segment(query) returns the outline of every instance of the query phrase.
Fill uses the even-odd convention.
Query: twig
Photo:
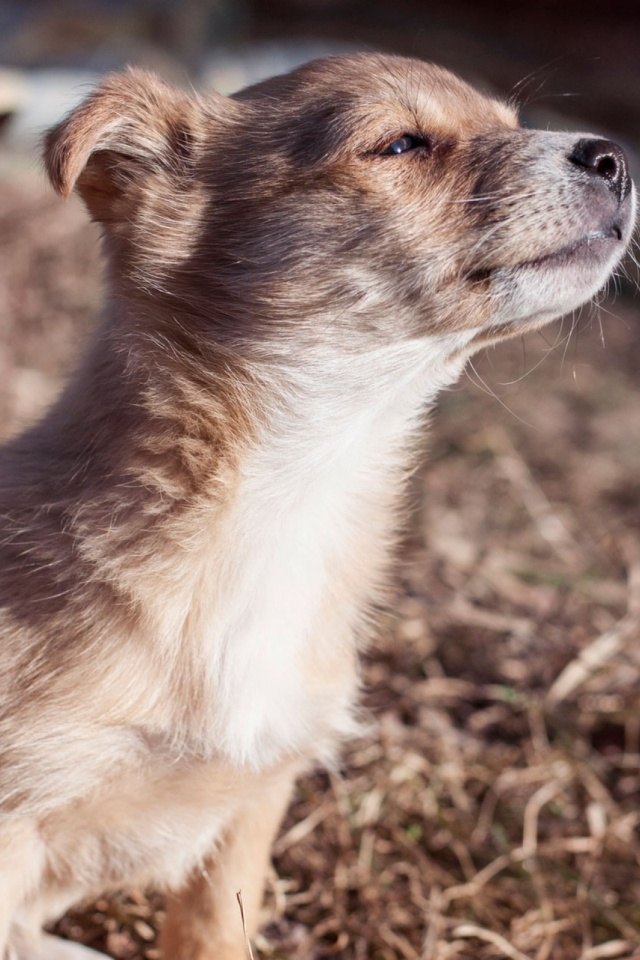
[[[472,924],[466,924],[456,928],[453,932],[454,936],[465,938],[476,938],[492,944],[511,960],[531,960],[531,958],[521,952],[500,935],[494,932]]]
[[[640,632],[640,617],[636,614],[627,614],[610,629],[597,638],[579,653],[577,657],[568,664],[556,679],[549,690],[546,698],[549,705],[554,705],[568,696],[584,683],[588,677],[624,648],[626,644]]]
[[[242,896],[242,891],[238,889],[236,895],[240,911],[246,949],[249,960],[254,960],[254,956],[248,934],[245,918]]]
[[[609,958],[620,957],[624,955],[630,956],[626,952],[632,948],[632,944],[629,941],[615,940],[590,948],[581,955],[580,960],[601,960],[601,958]]]
[[[563,782],[551,781],[537,790],[527,802],[524,814],[522,852],[525,858],[535,856],[538,840],[538,821],[540,812],[544,806],[557,796],[565,787],[569,778],[567,774]],[[567,764],[567,773],[569,772]]]
[[[317,827],[332,811],[330,804],[324,804],[315,810],[305,818],[297,823],[284,834],[277,842],[274,846],[274,855],[279,856],[292,846],[297,844]]]
[[[570,568],[581,567],[582,559],[579,546],[558,513],[534,478],[527,464],[515,451],[507,455],[503,455],[497,458],[498,465],[505,477],[519,494],[522,502],[536,525],[540,534]]]

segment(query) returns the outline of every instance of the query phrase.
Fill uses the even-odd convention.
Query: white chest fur
[[[463,361],[448,359],[474,334],[467,332],[461,337],[440,338],[388,348],[331,370],[324,383],[310,389],[303,374],[291,390],[288,410],[280,410],[244,463],[238,494],[225,515],[222,542],[233,547],[217,554],[210,568],[213,582],[213,610],[205,628],[215,751],[234,765],[261,769],[299,751],[323,753],[331,742],[354,729],[352,706],[356,684],[354,628],[384,563],[394,520],[393,508],[407,464],[407,443],[425,404],[458,375]]]

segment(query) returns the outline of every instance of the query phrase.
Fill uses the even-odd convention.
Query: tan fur
[[[150,884],[171,892],[164,953],[173,960],[241,960],[244,949],[235,893],[241,887],[251,932],[256,928],[269,848],[297,773],[311,762],[332,757],[337,743],[356,729],[357,654],[369,631],[369,611],[382,599],[402,488],[422,410],[457,374],[478,343],[521,332],[577,306],[604,283],[624,250],[633,223],[633,193],[579,167],[570,157],[576,136],[522,131],[507,106],[481,96],[444,70],[415,61],[366,55],[320,61],[235,96],[191,99],[139,70],[112,76],[47,137],[45,159],[52,184],[65,197],[76,187],[104,231],[111,290],[103,321],[76,375],[43,421],[6,446],[0,456],[0,949],[44,959],[49,941],[38,939],[41,927],[83,897],[129,884]],[[412,148],[396,157],[386,147],[409,134]]]

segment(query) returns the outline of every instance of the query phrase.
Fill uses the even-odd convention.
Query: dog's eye
[[[388,145],[385,149],[381,151],[381,155],[399,155],[427,145],[426,139],[412,135],[405,134]]]

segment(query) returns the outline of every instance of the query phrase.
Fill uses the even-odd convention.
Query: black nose
[[[629,191],[630,185],[626,156],[621,147],[614,142],[603,139],[585,139],[578,140],[569,156],[569,160],[578,166],[585,168],[587,172],[603,179],[620,200],[624,199]]]

